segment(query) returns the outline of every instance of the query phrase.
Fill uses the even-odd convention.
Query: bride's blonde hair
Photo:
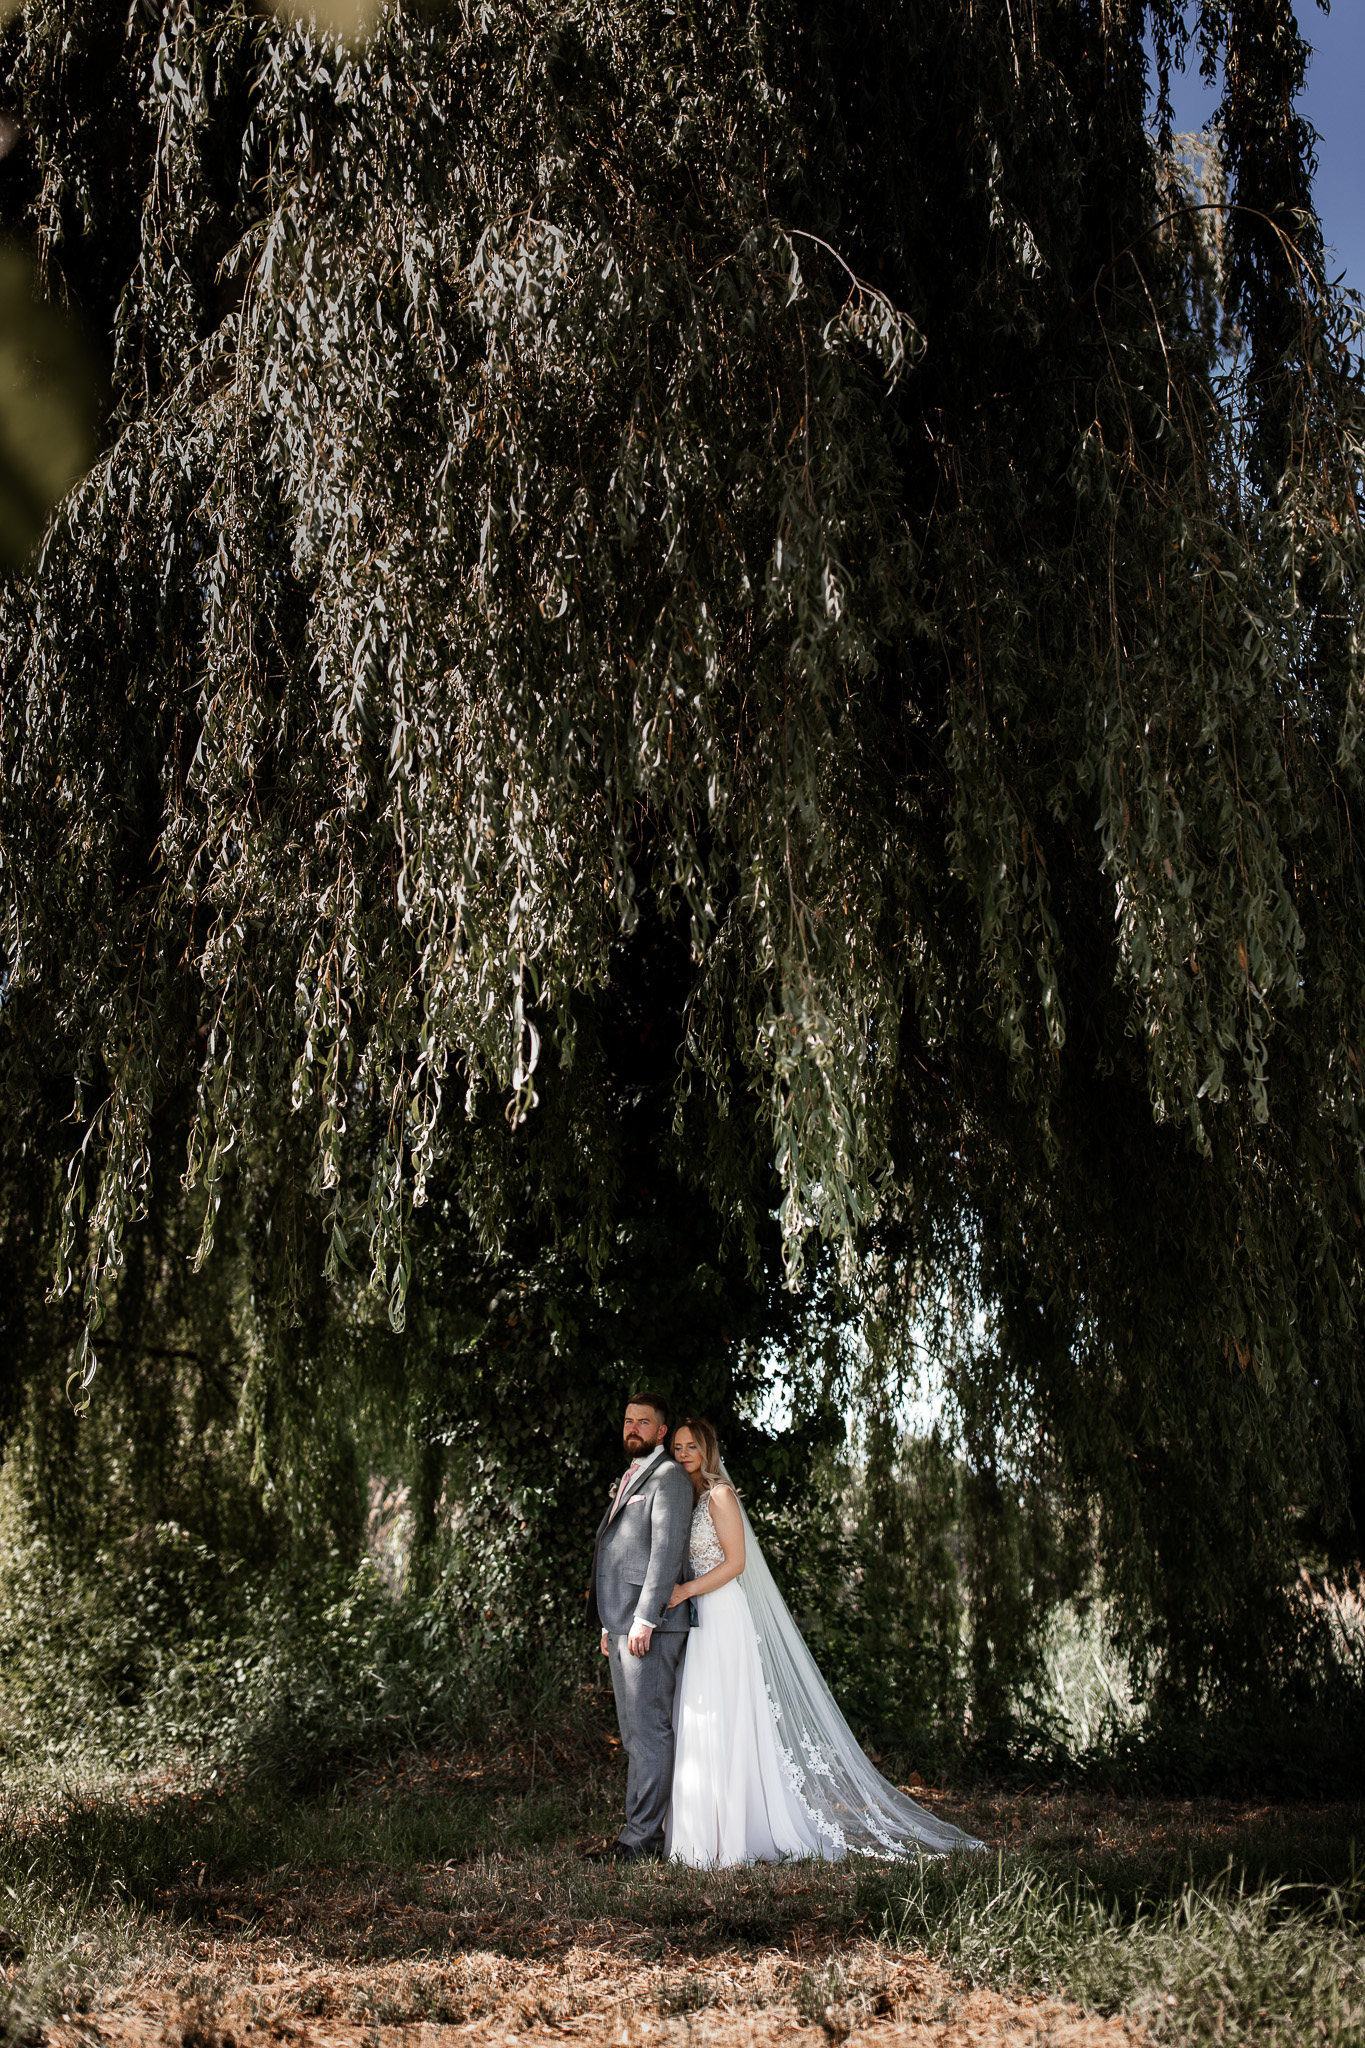
[[[700,1450],[702,1461],[702,1474],[706,1491],[723,1482],[719,1441],[716,1430],[709,1422],[701,1418],[688,1416],[676,1427],[689,1429]],[[675,1444],[677,1432],[675,1428],[674,1436]]]

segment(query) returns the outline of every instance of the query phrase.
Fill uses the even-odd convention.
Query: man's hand
[[[609,1657],[610,1649],[608,1633],[604,1627],[601,1632],[600,1647],[601,1654],[605,1657]]]
[[[633,1656],[642,1657],[649,1651],[653,1631],[652,1626],[638,1621],[632,1625],[628,1639],[628,1650]]]

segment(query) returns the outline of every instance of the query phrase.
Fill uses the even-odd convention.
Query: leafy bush
[[[66,1761],[98,1754],[132,1764],[159,1759],[179,1748],[195,1748],[223,1718],[229,1677],[227,1617],[240,1595],[209,1550],[174,1525],[160,1525],[140,1540],[110,1545],[76,1568],[43,1535],[10,1529],[5,1542],[5,1570],[0,1576],[0,1738],[9,1752]]]
[[[457,1591],[439,1584],[433,1592],[394,1599],[369,1559],[352,1572],[337,1575],[330,1597],[307,1606],[270,1587],[237,1658],[230,1733],[224,1747],[229,1759],[306,1790],[355,1757],[391,1754],[425,1739],[465,1740],[508,1718],[535,1721],[580,1704],[592,1646],[585,1634],[528,1633],[520,1639],[480,1635]]]
[[[547,1634],[540,1642],[482,1639],[450,1586],[395,1597],[370,1558],[349,1569],[333,1554],[307,1576],[285,1568],[255,1574],[225,1566],[177,1527],[161,1526],[140,1543],[106,1547],[77,1572],[40,1535],[12,1540],[0,1582],[0,1740],[12,1759],[140,1767],[178,1757],[209,1770],[264,1772],[299,1790],[314,1788],[348,1760],[393,1753],[420,1740],[467,1738],[507,1714],[538,1716],[573,1699],[588,1668],[586,1638]]]

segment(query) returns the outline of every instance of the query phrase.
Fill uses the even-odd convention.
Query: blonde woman
[[[673,1433],[673,1456],[691,1481],[694,1499],[686,1580],[675,1586],[669,1606],[694,1601],[697,1624],[689,1633],[675,1704],[675,1757],[665,1854],[690,1865],[731,1865],[796,1856],[840,1857],[852,1851],[887,1857],[982,1846],[901,1793],[878,1773],[857,1745],[776,1587],[741,1503],[723,1468],[716,1431],[703,1419],[689,1416]]]

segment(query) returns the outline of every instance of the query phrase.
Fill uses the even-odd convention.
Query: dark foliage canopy
[[[5,90],[27,140],[0,168],[3,215],[108,354],[113,398],[101,455],[0,607],[0,904],[7,955],[0,1061],[7,1185],[33,1183],[85,1321],[78,1381],[137,1218],[162,1199],[177,1145],[208,1253],[223,1203],[250,1199],[274,1300],[295,1308],[319,1282],[383,1300],[396,1331],[451,1257],[609,1272],[643,1203],[686,1268],[748,1265],[751,1313],[836,1261],[885,1360],[908,1330],[960,1332],[944,1360],[979,1471],[1041,1446],[1096,1512],[1112,1579],[1183,1683],[1266,1654],[1245,1586],[1271,1587],[1293,1541],[1359,1548],[1365,958],[1361,945],[1361,387],[1351,311],[1322,285],[1309,132],[1292,111],[1307,53],[1288,0],[1202,0],[1193,35],[1227,78],[1219,142],[1201,152],[1171,138],[1163,81],[1192,48],[1174,0],[777,0],[393,7],[355,47],[224,0],[36,0],[4,34]]]

